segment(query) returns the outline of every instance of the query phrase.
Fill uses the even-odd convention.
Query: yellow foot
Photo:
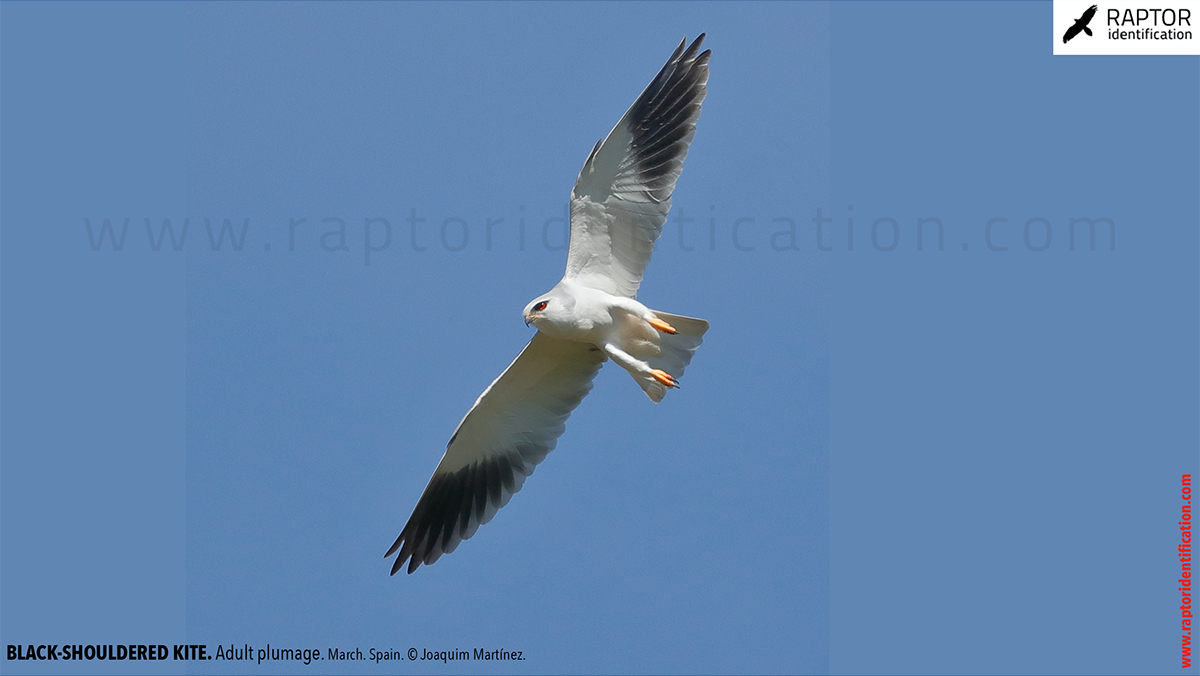
[[[657,318],[650,318],[649,322],[651,326],[661,332],[669,334],[675,334],[678,332],[670,324]]]
[[[654,369],[650,371],[651,376],[661,384],[671,388],[678,388],[679,386],[678,382],[669,374],[661,370]]]

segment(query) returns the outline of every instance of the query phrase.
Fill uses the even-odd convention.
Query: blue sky
[[[1197,470],[1197,254],[1200,75],[1196,57],[1050,57],[1050,3],[395,3],[31,4],[0,3],[2,340],[0,643],[180,643],[329,648],[523,650],[524,663],[393,664],[400,673],[1127,673],[1177,670],[1175,525],[1180,474]],[[580,165],[684,37],[706,31],[714,58],[705,109],[640,299],[652,308],[706,318],[713,325],[679,389],[654,406],[621,370],[607,364],[555,450],[507,507],[455,552],[411,576],[389,577],[383,554],[403,525],[461,416],[532,335],[519,311],[563,274],[562,210]],[[195,673],[379,672],[374,664],[193,664]],[[1116,245],[1101,231],[1096,250],[1069,247],[1070,218],[1113,219]],[[180,250],[148,243],[146,218],[156,239],[165,219],[189,229]],[[5,662],[5,673],[60,673],[73,665]],[[118,233],[130,219],[123,247],[93,246],[106,218]],[[114,671],[183,671],[186,663],[115,664]]]

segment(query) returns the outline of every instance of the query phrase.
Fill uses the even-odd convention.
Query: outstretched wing
[[[605,139],[596,145],[580,172],[571,197],[571,230],[566,277],[615,295],[634,298],[671,205],[671,196],[694,134],[706,88],[710,51],[696,54],[704,38],[702,33],[685,51],[686,37],[659,73]]]
[[[480,524],[487,523],[522,486],[525,479],[553,448],[564,430],[566,420],[591,388],[593,378],[607,357],[593,345],[552,338],[539,332],[505,371],[481,395],[456,429],[440,462],[409,519],[384,558],[400,552],[390,572],[394,575],[408,560],[408,574],[423,564],[429,565],[473,535]]]

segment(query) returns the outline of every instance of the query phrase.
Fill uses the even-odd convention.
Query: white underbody
[[[653,311],[634,299],[609,293],[580,283],[573,279],[565,278],[543,297],[548,302],[543,311],[534,311],[537,301],[526,310],[526,319],[540,331],[551,337],[594,345],[629,373],[653,401],[660,401],[667,390],[650,372],[660,369],[675,378],[680,376],[707,325],[703,320],[689,320],[702,326],[694,327],[688,323],[679,334],[663,333],[650,324],[650,319],[670,317],[664,321],[681,318]]]
[[[531,323],[549,336],[573,341],[593,344],[603,350],[620,365],[631,372],[646,373],[651,368],[644,360],[660,356],[662,352],[660,334],[648,321],[656,316],[650,309],[634,299],[617,296],[564,279],[555,288],[555,296],[562,295],[574,301],[573,306],[559,313],[534,316]]]

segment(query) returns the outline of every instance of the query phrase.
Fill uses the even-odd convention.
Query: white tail
[[[681,378],[695,351],[702,344],[702,337],[709,327],[709,321],[657,311],[653,311],[658,318],[668,323],[676,330],[675,334],[659,333],[661,355],[645,359],[651,368],[664,371],[677,380]],[[634,376],[640,386],[653,401],[658,402],[662,400],[668,388],[652,378]]]

